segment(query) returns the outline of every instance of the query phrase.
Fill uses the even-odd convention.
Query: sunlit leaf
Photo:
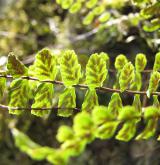
[[[60,128],[58,130],[57,136],[56,136],[58,141],[61,142],[63,142],[67,140],[71,140],[74,136],[74,133],[71,127],[65,126],[60,126]]]
[[[119,121],[117,121],[114,114],[109,111],[108,111],[107,107],[101,106],[96,106],[93,111],[92,114],[93,121],[96,126],[97,126],[95,134],[96,134],[96,137],[103,139],[107,139],[112,137],[114,134],[119,123]]]
[[[36,94],[34,98],[34,104],[33,102],[32,107],[31,114],[41,117],[46,115],[49,114],[49,113],[52,108],[52,102],[54,91],[53,84],[49,83],[43,83],[39,84],[39,85],[37,89]],[[45,108],[48,108],[48,110],[45,110]],[[35,111],[34,108],[37,108]]]
[[[49,49],[45,48],[46,49],[43,49],[37,53],[35,61],[32,67],[31,66],[29,71],[32,76],[38,78],[40,80],[55,80],[55,79],[57,72],[57,68],[56,64],[57,64],[56,58]]]
[[[146,66],[147,62],[146,56],[144,54],[140,53],[136,55],[135,62],[135,68],[138,72],[142,72]]]
[[[116,139],[123,141],[128,141],[132,139],[130,138],[133,138],[136,132],[136,123],[140,121],[141,115],[139,111],[133,106],[125,106],[121,111],[118,117],[118,121],[119,120],[123,122],[124,120],[124,123],[122,127],[116,136]]]
[[[26,76],[28,74],[28,70],[24,65],[23,63],[18,60],[16,56],[12,53],[11,52],[8,56],[8,61],[7,65],[8,73],[10,74],[15,78],[21,77],[22,76]]]
[[[118,115],[122,108],[122,101],[120,95],[117,93],[113,93],[111,97],[111,99],[108,105],[108,111],[116,116]]]
[[[76,99],[75,88],[71,87],[73,88],[66,88],[60,96],[59,99],[58,106],[60,109],[58,111],[58,115],[60,116],[67,117],[72,115],[74,107],[75,109],[76,107]]]
[[[106,66],[106,59],[104,55],[105,54],[100,54],[94,53],[96,54],[92,54],[87,64],[86,69],[86,84],[91,88],[100,87],[102,86],[104,81],[106,78],[108,72]]]
[[[71,86],[79,83],[79,79],[81,78],[81,67],[79,63],[78,62],[77,56],[74,51],[70,50],[66,50],[68,51],[64,51],[64,52],[61,59],[60,63],[60,67],[62,79],[66,87],[67,86]]]
[[[147,92],[147,96],[150,97],[151,93],[156,91],[159,85],[160,77],[160,73],[156,71],[152,73],[151,72],[151,76],[149,82],[149,86]]]
[[[125,55],[121,54],[117,56],[115,62],[115,68],[119,71],[121,71],[122,70],[124,66],[128,61]]]
[[[92,112],[91,111],[93,110],[94,106],[95,106],[99,105],[98,101],[98,97],[96,93],[96,90],[92,89],[94,90],[89,90],[87,91],[85,96],[84,99],[82,106],[82,111]]]
[[[132,63],[130,62],[129,62],[125,64],[120,74],[119,80],[120,88],[120,89],[122,92],[130,87],[130,85],[134,80],[135,76],[134,71],[134,67]]]
[[[10,85],[9,90],[9,101],[8,106],[10,107],[9,109],[9,113],[18,115],[22,113],[23,112],[23,108],[29,108],[29,103],[28,105],[29,97],[29,92],[30,88],[29,87],[28,80],[16,79],[17,80],[13,80]],[[17,108],[18,106],[19,110],[14,110],[14,108]]]
[[[157,128],[157,124],[158,120],[159,112],[158,108],[154,106],[150,106],[150,107],[145,108],[144,115],[144,117],[146,125],[142,133],[139,134],[136,138],[136,140],[148,139],[152,137],[152,135],[153,137],[155,133]]]
[[[83,112],[79,113],[79,114],[75,116],[74,121],[73,130],[74,128],[75,135],[79,137],[80,138],[86,137],[87,141],[92,141],[94,138],[94,124],[92,120],[90,115],[86,112]]]

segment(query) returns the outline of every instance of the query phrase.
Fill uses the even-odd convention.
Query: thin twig
[[[26,36],[22,34],[18,34],[14,32],[6,31],[0,31],[0,36],[11,38],[14,36],[15,38],[23,40],[29,40],[29,37]]]
[[[41,110],[45,111],[46,109],[46,111],[49,110],[53,110],[57,111],[59,109],[63,109],[61,110],[65,109],[63,110],[67,109],[76,110],[77,112],[82,111],[78,108],[70,108],[56,107],[45,108],[41,107],[42,108],[36,107],[37,108],[25,107],[11,107],[1,104],[0,103],[0,108],[10,110],[8,109],[15,110],[26,110],[30,111],[33,110],[37,111]]]
[[[114,25],[118,25],[122,22],[124,21],[131,20],[134,18],[139,16],[139,13],[135,13],[133,14],[127,15],[127,16],[125,15],[121,16],[121,17],[116,19],[112,19],[105,23],[105,27],[108,28],[106,27],[110,27]],[[96,28],[90,31],[83,34],[81,34],[72,38],[70,38],[72,42],[78,41],[80,40],[84,40],[89,37],[96,34],[99,30],[99,27]]]
[[[120,89],[115,89],[107,87],[98,87],[94,89],[98,90],[96,91],[104,92],[108,92],[115,93],[113,92],[121,93],[134,94],[147,95],[147,93],[146,93],[147,91],[136,91],[130,90],[128,89],[123,92],[122,93]],[[39,80],[38,78],[27,76],[23,76],[19,78],[24,79],[30,80],[37,81],[45,83],[50,83],[59,85],[63,85],[64,87],[64,83],[60,81],[54,80],[55,81],[49,80]],[[73,85],[73,87],[81,88],[85,89],[89,89],[89,87],[87,85],[83,84],[76,84],[78,85]],[[13,79],[14,78],[10,75],[0,75],[1,78]],[[151,95],[160,95],[160,92],[152,92]]]
[[[0,103],[0,108],[3,109],[10,110],[8,109],[15,110],[22,110],[20,111],[24,110],[29,111],[33,110],[38,111],[42,111],[46,110],[46,111],[50,110],[51,111],[53,110],[57,112],[59,108],[60,109],[64,109],[64,110],[68,109],[75,110],[74,112],[73,110],[73,114],[78,114],[76,113],[81,112],[81,109],[77,108],[66,108],[58,107],[42,108],[38,108],[37,106],[37,108],[21,107],[11,107],[1,104]],[[142,118],[141,119],[145,118],[144,117],[143,111],[142,114],[137,115],[139,116],[134,116],[131,118],[125,120],[123,119],[124,120],[114,119],[110,121],[125,122],[129,120]],[[104,123],[106,122],[109,120],[105,120],[107,121],[104,121]],[[155,117],[157,118],[160,117],[160,116]],[[102,126],[103,124],[103,123],[101,124]],[[148,117],[151,118],[153,117]]]

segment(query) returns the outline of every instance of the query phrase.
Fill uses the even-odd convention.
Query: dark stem
[[[136,91],[130,90],[128,89],[123,92],[120,91],[122,90],[118,89],[115,89],[107,87],[96,87],[98,88],[94,88],[98,91],[102,92],[106,92],[115,93],[113,92],[121,93],[131,94],[135,95],[133,94],[147,95],[146,92],[148,91]],[[64,87],[64,83],[60,81],[54,80],[55,81],[49,80],[40,80],[34,77],[24,76],[23,76],[19,78],[24,79],[36,81],[47,83],[57,84],[58,85],[63,85]],[[73,85],[73,87],[86,89],[90,89],[89,88],[87,85],[83,84],[76,84],[78,85]],[[9,79],[13,79],[14,78],[10,75],[0,75],[0,77]],[[154,92],[152,93],[150,94],[152,95],[160,95],[160,92]]]
[[[10,110],[8,109],[15,110],[26,110],[30,111],[33,110],[37,111],[42,110],[47,110],[45,111],[50,110],[58,111],[56,110],[60,109],[65,109],[63,110],[68,109],[74,110],[78,112],[82,111],[78,108],[68,108],[56,107],[44,108],[40,107],[42,108],[35,107],[37,108],[25,107],[11,107],[4,105],[0,104],[0,108]]]

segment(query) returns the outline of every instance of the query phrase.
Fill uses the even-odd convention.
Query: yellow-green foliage
[[[61,58],[60,62],[60,66],[62,79],[66,87],[67,86],[72,86],[79,83],[79,80],[81,76],[81,67],[79,63],[78,62],[77,56],[73,50],[68,50],[64,52]]]
[[[92,23],[96,18],[102,23],[107,22],[110,17],[110,13],[106,11],[106,3],[102,1],[94,0],[85,1],[83,0],[79,0],[75,1],[71,0],[64,0],[62,1],[60,0],[55,1],[64,9],[67,9],[72,14],[79,12],[81,10],[85,8],[85,9],[87,12],[83,20],[83,24],[86,25],[88,25]]]
[[[129,88],[131,84],[134,80],[135,77],[134,68],[133,64],[131,62],[127,62],[129,63],[126,63],[121,71],[119,79],[119,82],[121,91],[123,91]]]
[[[47,147],[38,146],[34,147],[29,147],[31,146],[27,144],[31,141],[34,144],[27,136],[19,132],[18,132],[16,136],[14,135],[17,147],[22,151],[29,155],[32,159],[38,159],[38,154],[31,155],[31,153],[36,151],[41,151],[41,155],[40,160],[45,159],[52,163],[57,165],[64,164],[68,164],[69,158],[72,156],[77,156],[83,152],[87,144],[92,142],[95,138],[105,139],[109,139],[115,135],[119,125],[121,124],[122,126],[115,137],[118,140],[124,141],[126,142],[134,138],[137,140],[146,139],[150,138],[155,134],[159,113],[158,109],[154,106],[146,107],[143,115],[133,106],[124,106],[117,117],[113,114],[109,112],[107,107],[103,106],[95,106],[91,114],[86,112],[82,112],[76,115],[73,123],[73,127],[61,126],[58,131],[57,138],[61,144],[60,148],[55,149]],[[136,137],[137,123],[141,121],[142,116],[144,118],[146,125],[143,131]],[[21,142],[21,135],[25,136],[26,141]]]
[[[103,84],[104,80],[105,80],[107,75],[106,60],[105,56],[103,54],[99,54],[95,53],[97,54],[92,54],[87,64],[86,69],[86,83],[90,88],[101,87]]]
[[[38,52],[35,58],[36,58],[34,64],[33,64],[31,69],[30,70],[30,74],[34,77],[38,78],[40,80],[55,80],[57,72],[57,65],[56,56],[48,49],[43,49],[39,52]]]
[[[151,93],[156,91],[159,85],[160,77],[160,73],[156,71],[154,71],[151,75],[149,82],[149,86],[147,92],[148,97],[150,97],[150,95]]]
[[[137,54],[135,61],[135,66],[123,55],[118,56],[115,61],[116,74],[118,82],[114,82],[121,88],[108,88],[103,85],[110,70],[109,63],[110,65],[109,57],[106,53],[92,54],[89,59],[86,68],[85,78],[86,78],[85,84],[78,84],[81,77],[81,68],[77,56],[74,51],[70,50],[64,51],[59,62],[57,62],[56,56],[52,54],[52,51],[48,49],[44,49],[36,55],[35,62],[29,69],[20,62],[13,54],[9,56],[7,67],[8,71],[2,71],[0,76],[1,98],[3,95],[4,89],[6,86],[6,80],[7,76],[11,75],[13,79],[11,82],[9,89],[9,99],[8,108],[10,113],[15,114],[21,114],[25,110],[31,109],[31,114],[38,116],[44,116],[48,115],[51,109],[57,109],[58,111],[57,115],[64,117],[70,117],[74,112],[78,113],[73,119],[73,127],[63,126],[60,127],[57,134],[57,139],[61,144],[60,148],[55,149],[41,146],[33,142],[27,137],[17,130],[13,130],[13,134],[18,148],[22,151],[28,154],[32,158],[36,160],[41,160],[45,159],[51,163],[59,165],[67,164],[71,156],[77,156],[83,152],[87,144],[92,142],[95,138],[106,139],[114,137],[118,140],[127,142],[133,139],[139,140],[148,139],[154,136],[156,132],[158,119],[160,114],[159,110],[160,104],[158,98],[159,92],[157,92],[159,85],[160,76],[158,62],[159,58],[158,52],[155,59],[154,69],[149,73],[150,75],[149,83],[147,91],[140,91],[143,83],[141,75],[145,70],[147,60],[144,54]],[[112,92],[113,93],[107,106],[103,106],[99,105],[97,91],[108,92]],[[76,101],[76,87],[78,91],[82,88],[86,89],[86,93],[81,108],[77,108]],[[54,91],[55,85],[63,85],[65,89],[60,93],[57,107],[53,106]],[[121,92],[130,93],[134,97],[132,105],[127,105],[123,106],[121,98]],[[144,108],[142,105],[140,95],[147,95],[153,98],[153,104]],[[145,126],[141,132],[137,134],[137,125],[143,122]],[[56,74],[60,72],[60,81],[56,81]],[[29,100],[33,99],[33,104],[29,108]],[[25,140],[21,141],[23,136]]]
[[[72,88],[66,88],[60,96],[59,98],[58,107],[61,108],[63,108],[58,110],[58,115],[60,116],[67,117],[71,115],[72,115],[74,107],[75,109],[76,107],[76,97],[75,90],[72,86]]]
[[[28,0],[19,0],[13,2],[8,5],[7,6],[5,10],[1,13],[0,22],[1,35],[0,36],[0,54],[6,54],[11,51],[12,51],[16,52],[18,56],[20,56],[29,55],[38,50],[42,48],[42,44],[44,47],[54,42],[55,36],[50,27],[48,20],[55,18],[55,14],[52,13],[55,11],[56,5],[51,1],[46,0],[42,1],[36,0],[28,2]],[[44,38],[42,43],[40,38]],[[57,22],[56,18],[55,21]]]
[[[27,105],[29,99],[33,99],[33,104],[31,107],[32,111],[30,112],[34,115],[40,116],[44,116],[49,113],[49,111],[53,109],[53,101],[55,84],[60,85],[64,85],[65,87],[64,91],[59,95],[58,110],[58,115],[66,117],[73,115],[73,110],[76,109],[76,95],[75,88],[79,87],[87,89],[81,109],[82,111],[91,112],[95,106],[99,105],[97,90],[110,90],[103,88],[103,84],[107,77],[110,62],[109,57],[106,53],[96,53],[91,55],[86,66],[86,71],[85,75],[86,79],[85,84],[78,84],[81,77],[81,65],[79,64],[77,56],[73,50],[69,50],[63,51],[61,58],[58,63],[56,57],[51,50],[45,48],[38,52],[36,56],[35,61],[28,69],[22,62],[20,62],[14,54],[9,54],[7,68],[7,72],[1,71],[1,97],[2,97],[6,84],[6,74],[13,76],[13,80],[10,85],[9,92],[9,100],[10,112],[16,114],[20,114],[23,112],[15,109],[19,107],[25,109]],[[140,90],[142,86],[142,80],[141,75],[144,70],[147,63],[147,60],[144,54],[137,54],[135,61],[135,67],[129,62],[125,56],[121,54],[115,60],[115,67],[117,70],[117,79],[115,84],[119,84],[115,90],[119,90],[116,92],[124,92],[128,89],[133,90]],[[154,70],[151,75],[147,92],[146,92],[149,97],[158,89],[160,76],[158,70],[158,60],[159,55],[157,52],[155,60]],[[122,107],[122,103],[121,99],[120,94],[115,92],[112,96],[110,101],[108,105],[108,110],[116,116],[120,113]],[[140,111],[141,102],[139,96],[135,94],[134,103]],[[59,71],[60,71],[61,78],[62,82],[56,81],[55,82],[56,76]],[[41,112],[41,108],[43,111]]]

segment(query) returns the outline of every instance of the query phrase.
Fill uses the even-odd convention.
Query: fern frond
[[[155,60],[154,68],[152,72],[148,72],[151,76],[149,82],[149,86],[147,91],[140,91],[142,86],[142,75],[147,64],[147,60],[144,54],[137,54],[135,61],[135,66],[122,54],[118,56],[115,60],[115,67],[117,71],[117,79],[116,81],[117,85],[113,88],[103,87],[103,82],[107,79],[108,71],[110,71],[110,62],[108,54],[104,53],[96,53],[91,55],[86,66],[86,73],[84,74],[86,79],[85,84],[79,84],[79,81],[82,76],[81,71],[81,65],[79,64],[77,56],[74,51],[70,50],[64,51],[58,63],[56,57],[51,50],[45,48],[37,53],[35,61],[33,65],[28,68],[13,55],[14,54],[9,55],[9,58],[7,66],[7,74],[5,71],[1,72],[0,78],[1,82],[1,97],[3,93],[6,86],[6,79],[13,78],[10,86],[9,93],[9,102],[8,107],[11,111],[9,112],[17,114],[21,113],[19,109],[32,109],[31,113],[38,116],[44,116],[50,112],[48,111],[54,109],[52,106],[52,100],[54,96],[54,91],[55,85],[61,85],[65,86],[64,91],[60,94],[59,99],[58,107],[58,115],[62,116],[67,117],[73,114],[73,110],[76,109],[76,97],[75,88],[82,88],[87,89],[81,109],[82,111],[91,112],[94,108],[94,107],[99,105],[97,91],[102,92],[115,92],[112,97],[108,105],[108,110],[116,116],[120,113],[122,107],[122,103],[120,94],[121,92],[128,93],[134,95],[134,106],[141,111],[141,106],[140,95],[146,95],[151,96],[152,94],[155,102],[157,98],[153,95],[160,95],[157,91],[159,84],[159,80],[160,78],[158,70],[159,61],[159,55],[157,52]],[[58,68],[60,68],[60,73],[62,81],[56,81],[56,76],[58,72]],[[31,107],[27,107],[30,99],[34,100]],[[44,110],[45,109],[47,110],[40,112],[40,110]]]

